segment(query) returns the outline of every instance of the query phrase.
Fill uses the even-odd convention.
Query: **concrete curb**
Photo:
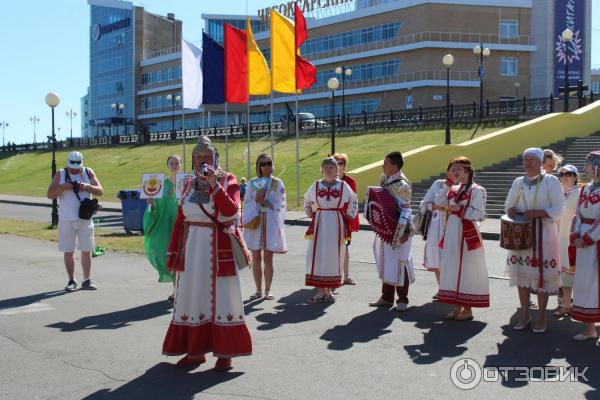
[[[51,203],[40,203],[24,201],[12,200],[0,199],[0,203],[1,203],[30,206],[45,207],[51,208]],[[309,226],[310,221],[301,219],[285,219],[285,224],[293,226]],[[500,240],[500,233],[481,232],[482,238],[485,240]],[[103,207],[101,211],[106,212],[111,212],[120,213],[123,211],[119,208],[107,207]],[[372,231],[371,226],[366,224],[360,224],[360,230],[365,231]]]

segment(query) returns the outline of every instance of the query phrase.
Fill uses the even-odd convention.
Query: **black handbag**
[[[73,183],[73,190],[75,194],[80,202],[80,205],[78,215],[80,219],[87,220],[91,219],[102,207],[94,197],[94,199],[86,198],[82,200],[79,195],[79,182],[72,182],[67,170],[65,168],[65,181]],[[85,172],[89,180],[89,174],[86,167]]]

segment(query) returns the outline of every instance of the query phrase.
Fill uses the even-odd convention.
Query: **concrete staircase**
[[[504,213],[504,203],[509,190],[514,179],[522,175],[522,162],[521,155],[475,172],[475,181],[479,184],[486,188],[488,197],[487,202],[487,208],[488,218],[500,218]],[[592,135],[586,137],[576,138],[571,138],[554,143],[543,148],[550,148],[565,158],[563,164],[574,164],[582,173],[583,169],[585,156],[591,151],[596,150],[600,150],[600,131]],[[413,199],[412,204],[413,210],[417,210],[420,202],[427,190],[436,179],[445,178],[445,175],[443,175],[413,184]]]

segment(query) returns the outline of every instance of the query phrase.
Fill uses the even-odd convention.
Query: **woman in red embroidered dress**
[[[600,321],[600,151],[595,151],[588,154],[585,161],[585,170],[587,177],[592,181],[581,188],[576,214],[573,223],[570,236],[571,242],[577,249],[576,258],[576,268],[573,291],[572,319],[585,323],[585,328],[583,332],[574,336],[575,341],[597,340],[596,324]]]
[[[251,355],[252,347],[250,335],[244,320],[244,312],[237,266],[234,260],[229,230],[237,239],[242,238],[235,224],[240,204],[240,192],[235,176],[219,168],[218,155],[209,138],[202,136],[194,149],[192,158],[196,177],[189,182],[183,196],[171,239],[167,257],[167,267],[178,272],[173,316],[163,344],[163,355],[185,355],[177,364],[181,366],[196,365],[206,362],[205,354],[211,352],[218,358],[215,369],[221,371],[231,370],[231,357]]]
[[[334,301],[335,297],[331,290],[341,286],[341,277],[346,251],[346,242],[349,238],[350,231],[349,220],[353,219],[358,213],[358,203],[357,196],[344,181],[337,179],[337,162],[333,157],[323,159],[322,166],[323,179],[314,182],[304,195],[304,204],[306,215],[312,218],[311,224],[305,236],[309,240],[306,259],[306,268],[305,285],[318,288],[318,293],[308,301],[311,303],[330,301]]]
[[[453,159],[450,174],[453,181],[460,184],[452,186],[448,194],[448,218],[443,237],[439,245],[442,249],[440,268],[441,272],[438,298],[440,302],[455,304],[455,309],[445,318],[457,320],[469,320],[473,318],[472,307],[489,307],[489,283],[484,251],[478,224],[485,219],[486,193],[484,188],[473,182],[473,171],[470,160],[464,156]]]

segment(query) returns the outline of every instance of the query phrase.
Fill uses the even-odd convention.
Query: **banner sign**
[[[555,27],[554,38],[555,42],[554,55],[554,95],[558,96],[559,91],[558,88],[564,85],[565,76],[564,75],[565,62],[568,62],[568,72],[569,86],[576,86],[578,80],[583,80],[584,76],[584,51],[585,45],[584,41],[585,33],[585,0],[555,0]],[[571,41],[565,42],[562,37],[562,32],[568,28],[574,33]]]

